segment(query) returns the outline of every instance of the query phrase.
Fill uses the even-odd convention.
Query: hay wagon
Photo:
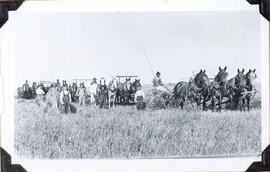
[[[135,98],[135,92],[124,92],[123,95],[121,95],[117,97],[116,98],[116,104],[121,105],[134,105],[135,103],[134,96]],[[139,77],[136,75],[117,75],[119,76],[115,76],[118,80],[118,85],[121,84],[125,84],[126,80],[126,79],[130,79],[130,81],[137,79]]]

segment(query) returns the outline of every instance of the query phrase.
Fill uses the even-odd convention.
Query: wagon
[[[134,105],[135,103],[134,99],[135,95],[135,92],[127,92],[125,91],[124,93],[120,95],[118,94],[116,98],[116,104],[121,105]],[[115,76],[118,80],[118,85],[123,84],[125,84],[126,79],[130,78],[131,82],[139,77],[136,75],[117,75],[119,76]]]
[[[35,84],[39,85],[43,85],[45,87],[49,87],[53,85],[55,83],[51,81],[40,81]]]

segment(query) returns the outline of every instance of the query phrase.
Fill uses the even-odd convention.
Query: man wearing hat
[[[99,88],[98,87],[99,91],[98,95],[99,97],[99,108],[107,108],[108,96],[108,89],[107,87],[105,78],[101,78]]]
[[[140,85],[137,89],[136,93],[135,94],[134,98],[136,105],[137,110],[144,110],[146,106],[146,103],[144,101],[145,94],[143,90],[142,91],[141,87]]]
[[[71,100],[71,96],[67,86],[64,86],[60,94],[60,102],[64,107],[64,112],[66,113],[70,112],[70,106]]]
[[[41,103],[44,99],[45,92],[42,90],[42,86],[40,85],[38,85],[36,90],[35,91],[35,92],[37,96],[37,97],[36,101],[39,106],[41,105]]]
[[[159,71],[155,74],[157,75],[153,78],[152,84],[153,82],[153,87],[163,86],[163,83],[162,83],[160,75],[161,75]]]
[[[45,95],[45,93],[42,89],[42,85],[38,85],[36,90],[36,94],[37,96],[41,96]]]
[[[83,106],[85,103],[86,89],[84,85],[84,83],[80,83],[80,87],[78,89],[76,94],[79,96],[79,105]]]
[[[61,86],[61,84],[58,78],[55,84],[55,88],[56,87],[60,88]]]
[[[98,82],[97,84],[97,79],[95,78],[94,77],[91,83],[89,92],[90,94],[90,103],[91,105],[96,103],[96,97]]]

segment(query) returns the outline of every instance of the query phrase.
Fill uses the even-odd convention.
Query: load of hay
[[[147,106],[152,109],[163,109],[168,107],[172,105],[174,100],[173,99],[172,93],[166,90],[161,90],[154,88],[152,88],[152,89],[146,92],[145,99]]]
[[[44,108],[44,112],[47,113],[48,111],[59,112],[61,111],[60,98],[60,92],[55,88],[51,88],[46,95],[45,105]]]

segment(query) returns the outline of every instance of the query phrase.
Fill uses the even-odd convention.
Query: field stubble
[[[175,108],[154,110],[138,111],[132,106],[120,106],[109,109],[99,109],[96,107],[78,107],[78,112],[75,114],[61,114],[57,112],[43,113],[38,105],[33,100],[21,101],[15,100],[15,151],[19,156],[27,158],[56,159],[79,159],[83,158],[87,159],[114,158],[154,158],[177,157],[224,156],[255,155],[261,153],[261,112],[260,108],[254,109],[248,112],[231,111],[215,112],[186,109],[182,110]]]

